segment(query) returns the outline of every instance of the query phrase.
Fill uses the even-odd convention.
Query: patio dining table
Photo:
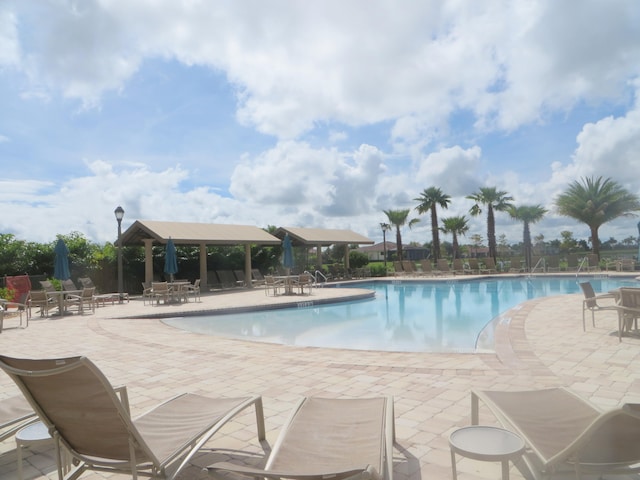
[[[298,281],[300,275],[281,275],[273,277],[278,280],[282,280],[284,285],[285,295],[293,295],[293,288],[294,284]]]
[[[73,295],[80,295],[82,292],[82,290],[59,290],[54,291],[47,291],[46,295],[54,298],[57,302],[59,311],[58,315],[62,316],[65,315],[64,301],[66,296],[70,294]]]

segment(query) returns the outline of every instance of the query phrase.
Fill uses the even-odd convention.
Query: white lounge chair
[[[295,408],[273,447],[264,469],[247,467],[227,462],[219,462],[208,467],[209,472],[228,471],[252,477],[279,478],[309,480],[360,478],[392,480],[393,474],[392,452],[394,440],[393,399],[389,397],[358,399],[333,399],[308,397],[301,400]]]
[[[520,435],[528,446],[523,459],[534,478],[551,478],[555,473],[568,470],[575,472],[576,478],[581,478],[582,473],[617,474],[626,474],[640,471],[640,417],[638,404],[631,404],[604,412],[565,388],[552,388],[540,390],[514,392],[494,391],[472,391],[472,424],[477,425],[479,421],[479,400],[483,401],[504,427]]]
[[[178,395],[133,420],[130,415],[127,392],[125,387],[114,389],[99,369],[86,357],[59,358],[42,360],[22,359],[0,356],[0,366],[17,384],[50,433],[55,443],[59,478],[62,478],[61,446],[65,447],[75,460],[75,466],[66,478],[75,479],[87,470],[125,473],[135,478],[139,475],[172,480],[188,465],[191,458],[213,435],[238,413],[251,405],[255,406],[259,440],[265,438],[265,432],[261,397],[225,398],[211,398],[193,394]]]

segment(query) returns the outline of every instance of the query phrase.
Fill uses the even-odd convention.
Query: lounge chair
[[[133,420],[130,415],[126,387],[114,389],[96,365],[85,357],[62,358],[42,360],[20,359],[0,356],[0,367],[15,381],[54,439],[59,478],[62,478],[60,451],[63,445],[69,452],[77,464],[66,478],[75,479],[87,470],[102,471],[132,475],[134,479],[139,475],[170,479],[175,478],[195,454],[215,433],[238,413],[251,405],[255,406],[259,439],[265,439],[265,433],[261,397],[229,398],[211,398],[193,394],[185,394],[174,397]]]
[[[472,391],[472,424],[477,425],[479,420],[479,398],[484,402],[504,427],[520,435],[528,446],[524,456],[525,463],[535,478],[549,478],[556,473],[568,469],[572,469],[579,480],[582,473],[619,474],[640,471],[640,444],[637,440],[640,433],[640,416],[637,412],[640,405],[631,404],[605,412],[601,411],[590,403],[564,388],[552,388],[541,390],[516,392]]]
[[[402,263],[402,267],[405,274],[411,275],[415,275],[417,274],[417,270],[415,265],[413,261],[408,260],[404,260],[400,263]]]
[[[435,274],[440,272],[434,272],[433,267],[430,261],[425,259],[426,260],[420,261],[422,262],[417,262],[417,274],[420,276],[435,276]]]
[[[395,276],[399,275],[403,275],[405,274],[402,262],[400,261],[395,261],[393,262],[394,270],[394,274]]]
[[[392,456],[394,439],[393,401],[391,397],[360,399],[332,399],[309,397],[301,400],[295,408],[273,447],[264,469],[247,467],[227,462],[219,462],[208,467],[209,472],[228,471],[247,476],[309,480],[359,478],[393,480],[393,465]]]
[[[72,292],[76,293],[80,291],[82,289],[79,289],[71,279],[67,279],[65,280],[61,280],[61,284],[64,291]]]
[[[614,300],[615,296],[612,294],[604,294],[596,295],[590,282],[581,282],[580,286],[585,298],[584,298],[583,302],[582,315],[583,331],[586,331],[585,312],[590,309],[592,316],[592,324],[595,328],[595,311],[617,310],[617,306],[615,304],[609,305],[599,305],[597,300],[610,299]]]
[[[545,258],[545,264],[546,272],[550,273],[551,272],[559,272],[560,270],[560,259],[558,255],[550,255],[546,257]]]
[[[465,268],[463,261],[459,258],[456,258],[452,260],[452,270],[454,274],[454,275],[470,273]]]
[[[23,395],[18,395],[0,400],[0,442],[10,437],[25,426],[37,420],[36,414]]]
[[[520,257],[512,257],[509,262],[509,273],[522,273],[526,271],[526,267],[523,263],[523,259]]]
[[[471,274],[479,274],[480,272],[480,267],[477,258],[468,258],[467,261],[469,268]]]
[[[598,255],[594,254],[587,254],[586,256],[587,260],[586,262],[588,266],[588,271],[600,271],[600,264],[599,260]]]
[[[436,265],[436,269],[442,274],[449,274],[454,273],[451,269],[447,260],[445,259],[438,259]]]
[[[264,285],[265,283],[265,278],[263,274],[256,268],[255,268],[251,270],[252,274],[252,284],[255,286]]]
[[[483,265],[480,270],[481,273],[485,273],[489,274],[494,273],[498,273],[498,272],[494,259],[490,257],[486,257],[488,258],[483,259]]]

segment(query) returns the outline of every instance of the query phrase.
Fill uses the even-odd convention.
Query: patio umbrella
[[[294,266],[294,262],[292,242],[288,233],[284,236],[282,247],[283,245],[283,256],[282,263],[287,271],[287,275],[289,275],[290,271]]]
[[[173,281],[173,275],[178,272],[177,258],[176,249],[173,241],[170,237],[166,246],[164,272],[170,276],[170,280]]]
[[[54,249],[55,256],[54,267],[54,278],[61,280],[66,280],[70,278],[69,257],[69,251],[64,241],[60,238],[57,243]]]

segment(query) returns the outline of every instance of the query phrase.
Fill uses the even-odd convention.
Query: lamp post
[[[117,262],[118,289],[119,299],[119,303],[123,303],[123,274],[122,247],[121,226],[122,220],[124,216],[125,210],[119,205],[114,212],[118,225],[118,235],[117,239],[118,243]]]
[[[386,232],[390,230],[391,226],[389,224],[385,223],[380,223],[380,226],[382,230],[383,236],[383,241],[384,261],[385,273],[386,275],[387,262],[387,258],[386,237]]]

